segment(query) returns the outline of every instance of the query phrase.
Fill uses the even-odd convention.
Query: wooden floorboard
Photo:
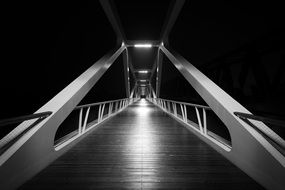
[[[80,142],[36,176],[21,187],[21,189],[220,189],[263,189],[258,184],[214,150],[190,132],[184,127],[150,103],[142,101],[138,101],[105,123]]]

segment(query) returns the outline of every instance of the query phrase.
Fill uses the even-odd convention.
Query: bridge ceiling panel
[[[158,40],[160,36],[161,29],[164,23],[168,10],[170,2],[169,0],[158,1],[150,0],[135,0],[137,1],[131,0],[114,0],[115,4],[123,26],[126,36],[127,40]]]

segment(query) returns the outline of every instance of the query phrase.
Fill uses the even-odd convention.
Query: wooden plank
[[[260,189],[263,188],[214,150],[174,120],[150,103],[141,100],[105,123],[105,125],[99,128],[58,159],[36,176],[20,188],[23,189],[121,189],[158,189],[162,188],[173,189]]]

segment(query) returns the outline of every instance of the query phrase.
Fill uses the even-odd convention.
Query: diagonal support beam
[[[74,109],[103,75],[113,63],[126,48],[122,46],[111,51],[95,63],[77,78],[37,111],[36,113],[51,111],[51,115],[40,123],[32,128],[6,151],[0,155],[0,179],[1,189],[15,189],[33,176],[73,146],[76,143],[72,143],[57,151],[55,151],[54,143],[54,139],[56,132],[60,125],[70,114]],[[20,124],[15,130],[25,128],[33,123],[33,120],[29,120]]]
[[[123,53],[123,61],[124,67],[125,83],[126,91],[126,95],[129,99],[130,95],[130,82],[129,71],[130,73],[129,64],[129,59],[128,50],[127,47]]]
[[[133,76],[134,80],[137,81],[136,75],[135,74],[135,70],[133,66],[132,62],[130,58],[130,55],[129,58],[129,67],[130,71]]]
[[[158,48],[157,59],[157,65],[156,70],[157,68],[156,73],[157,71],[156,86],[156,95],[159,99],[160,95],[161,79],[162,72],[162,68],[163,56],[160,50],[160,48]]]
[[[160,37],[160,41],[165,43],[166,45],[168,42],[168,37],[174,25],[181,10],[184,4],[185,0],[176,0],[172,9],[172,10],[168,16],[168,17],[165,22],[162,28],[161,36]]]
[[[126,39],[121,23],[118,15],[114,5],[112,4],[110,0],[100,0],[101,5],[115,32],[117,37],[117,43],[120,44],[126,40]]]
[[[161,49],[169,59],[191,85],[210,107],[214,112],[223,122],[229,131],[231,138],[231,151],[227,152],[219,146],[206,139],[201,137],[201,140],[206,142],[225,157],[254,179],[261,184],[267,189],[284,189],[285,183],[284,179],[285,173],[284,166],[285,168],[285,158],[263,135],[236,116],[235,116],[234,112],[240,112],[250,114],[248,110],[240,104],[190,63],[181,56],[172,50],[168,50],[162,45]],[[269,133],[285,145],[285,141],[281,138],[263,123],[252,121],[257,128],[265,133]]]

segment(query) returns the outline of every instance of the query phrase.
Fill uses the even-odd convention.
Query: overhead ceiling
[[[116,0],[114,2],[124,30],[127,40],[158,40],[160,35],[161,30],[164,23],[165,18],[167,14],[169,7],[171,1],[169,0],[158,1],[154,0]]]

